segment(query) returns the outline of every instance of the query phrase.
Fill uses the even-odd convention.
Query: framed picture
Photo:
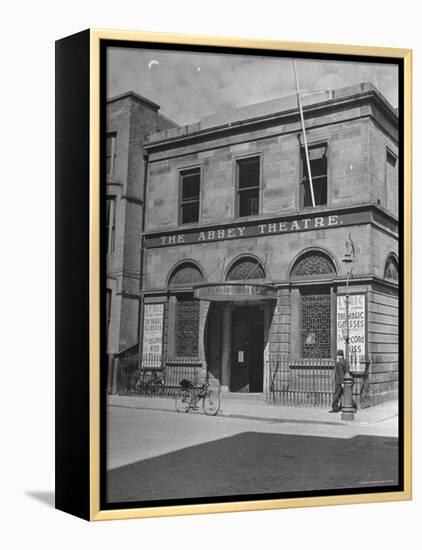
[[[88,30],[57,42],[57,259],[56,508],[92,520],[401,500],[411,499],[411,50],[95,30]]]

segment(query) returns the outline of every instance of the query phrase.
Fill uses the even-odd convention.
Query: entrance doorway
[[[264,310],[258,307],[245,307],[236,307],[232,313],[232,335],[230,381],[230,391],[235,392],[247,392],[254,393],[263,391],[264,342]]]

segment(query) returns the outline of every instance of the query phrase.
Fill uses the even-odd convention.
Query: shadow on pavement
[[[187,448],[111,470],[107,474],[107,502],[125,502],[217,497],[301,491],[359,488],[394,485],[398,484],[399,447],[397,438],[358,435],[354,438],[346,439],[252,432],[246,432],[233,436]]]

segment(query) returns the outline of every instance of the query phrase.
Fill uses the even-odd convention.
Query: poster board
[[[362,294],[353,294],[349,296],[349,353],[350,367],[351,371],[362,372],[365,370],[367,330],[366,329],[366,296],[363,292]],[[346,344],[344,334],[345,334],[346,312],[346,295],[339,295],[337,298],[337,317],[336,321],[337,341],[337,350],[343,350],[346,357]]]

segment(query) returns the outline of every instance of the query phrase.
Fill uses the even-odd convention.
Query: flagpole
[[[309,155],[304,119],[302,105],[300,96],[299,85],[295,61],[296,60],[292,59],[295,78],[298,104],[300,114],[302,129],[305,152],[307,169],[312,201],[312,206],[315,207],[315,201],[313,185],[311,171]]]

